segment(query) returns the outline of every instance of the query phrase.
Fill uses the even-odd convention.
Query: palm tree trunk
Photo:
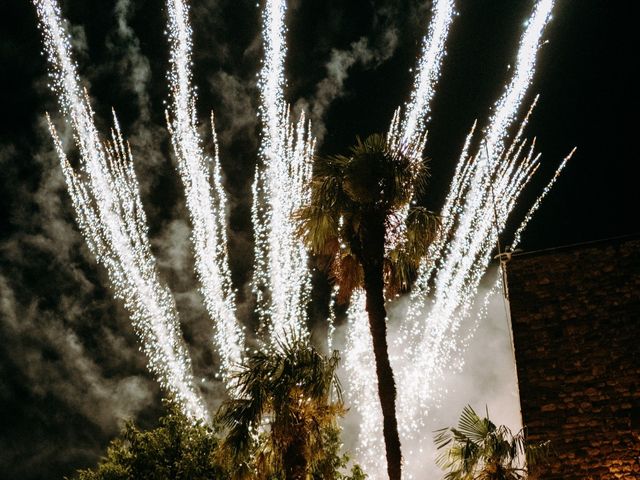
[[[296,436],[294,440],[287,447],[283,455],[285,475],[285,480],[306,480],[307,476],[307,459],[304,452],[304,432],[299,432],[300,434]]]
[[[383,273],[384,251],[384,222],[372,220],[367,226],[368,234],[366,238],[369,240],[366,245],[362,245],[361,260],[364,272],[364,283],[366,295],[366,305],[373,345],[378,383],[378,391],[383,417],[383,432],[386,450],[388,475],[391,480],[401,480],[401,464],[402,460],[395,405],[396,397],[396,389],[393,372],[389,360],[386,332],[386,311],[384,301],[384,284]]]

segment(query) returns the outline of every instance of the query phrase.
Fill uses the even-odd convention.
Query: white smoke
[[[509,331],[508,306],[500,289],[493,288],[498,271],[492,266],[485,277],[485,281],[479,290],[477,298],[481,299],[491,292],[485,316],[478,308],[471,313],[469,320],[461,325],[460,337],[471,336],[466,349],[459,354],[460,364],[453,364],[437,386],[436,398],[424,414],[426,420],[413,441],[403,440],[402,449],[405,458],[411,458],[403,472],[404,477],[418,480],[443,478],[444,473],[434,462],[438,454],[433,441],[434,431],[443,427],[456,426],[461,412],[466,405],[470,405],[482,416],[488,408],[489,416],[494,423],[507,426],[517,432],[521,427],[520,408],[514,360]],[[354,408],[350,409],[342,424],[344,429],[342,437],[346,451],[350,452],[355,462],[360,461],[355,453],[361,420]],[[389,320],[389,344],[393,345],[406,308],[406,298],[401,298],[393,303],[388,310]],[[336,331],[335,346],[342,351],[344,343],[345,326],[339,326]],[[368,471],[374,479],[379,472]],[[398,390],[398,397],[404,393]]]

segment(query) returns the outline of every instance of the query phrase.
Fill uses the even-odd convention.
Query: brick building
[[[624,479],[640,479],[640,236],[623,238],[515,255],[507,265],[511,312],[523,417],[531,440],[551,440],[557,455],[541,473],[540,478],[569,480]]]

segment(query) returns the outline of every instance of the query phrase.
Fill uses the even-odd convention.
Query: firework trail
[[[525,216],[521,224],[514,234],[514,238],[511,247],[512,251],[518,246],[521,240],[521,236],[533,215],[538,209],[542,201],[549,192],[559,177],[560,173],[564,170],[568,162],[573,156],[576,150],[575,146],[568,155],[563,160],[556,170],[551,180],[543,190],[542,192],[535,201]]]
[[[61,142],[53,125],[49,122],[51,131],[80,227],[91,251],[106,269],[115,291],[115,296],[124,302],[147,355],[149,368],[158,378],[162,386],[171,393],[190,417],[199,420],[208,420],[208,414],[199,395],[194,388],[189,357],[181,337],[178,318],[173,299],[168,289],[160,284],[147,235],[146,219],[140,199],[130,149],[123,139],[116,119],[110,142],[102,143],[93,121],[93,114],[86,94],[81,93],[75,65],[71,58],[70,39],[62,24],[58,4],[53,0],[35,0],[39,23],[45,39],[45,48],[51,65],[52,89],[58,95],[63,111],[73,127],[74,139],[81,158],[79,172],[74,171],[67,159]]]
[[[384,472],[386,456],[381,433],[382,413],[377,394],[377,380],[370,333],[362,293],[358,293],[351,301],[352,305],[348,313],[349,321],[347,335],[347,351],[345,355],[345,370],[347,374],[347,393],[352,404],[362,418],[360,425],[359,442],[356,448],[359,459],[367,472]],[[403,114],[399,107],[394,114],[387,137],[392,147],[404,149],[415,162],[421,162],[426,140],[425,127],[430,110],[431,103],[440,74],[440,68],[445,52],[445,43],[454,14],[454,2],[450,0],[438,0],[433,6],[431,19],[427,35],[423,38],[422,53],[416,69],[417,72],[410,100]],[[397,242],[401,241],[404,232],[399,227],[396,238],[387,240],[387,249],[393,248]],[[408,212],[408,206],[397,214],[401,226]],[[399,363],[400,359],[396,358],[394,363]],[[412,430],[409,425],[405,424],[408,429]]]
[[[353,407],[360,417],[358,439],[356,450],[356,456],[358,461],[370,478],[386,478],[387,464],[382,432],[382,413],[378,391],[378,383],[375,368],[375,359],[372,346],[372,339],[366,309],[366,299],[364,291],[359,290],[352,295],[349,308],[347,312],[348,318],[344,356],[344,365],[347,381],[345,385],[345,392],[348,396],[349,404]]]
[[[441,346],[444,332],[455,333],[460,321],[466,316],[476,295],[478,283],[490,260],[490,255],[520,192],[535,170],[538,157],[533,154],[533,144],[527,150],[521,136],[528,114],[508,149],[504,145],[508,130],[512,126],[532,78],[542,33],[550,18],[553,0],[542,0],[536,4],[521,41],[514,73],[503,94],[494,106],[494,111],[476,154],[466,159],[466,145],[442,213],[445,220],[441,237],[431,247],[429,267],[423,270],[413,296],[413,306],[421,308],[427,301],[428,285],[433,284],[428,315],[421,323],[429,328],[428,332],[417,337],[422,339],[418,348],[421,360],[431,364],[437,361],[441,367],[447,363],[448,355],[438,357],[434,347]]]
[[[411,297],[409,315],[393,345],[392,360],[398,386],[398,408],[399,424],[403,441],[411,440],[420,433],[425,413],[438,399],[434,387],[450,363],[451,355],[461,345],[456,333],[462,320],[468,317],[477,295],[478,286],[491,258],[491,253],[517,198],[535,170],[538,157],[534,155],[533,144],[527,148],[521,137],[528,114],[508,149],[503,148],[508,129],[512,126],[532,78],[541,35],[550,17],[553,1],[541,0],[535,7],[521,41],[513,77],[495,106],[495,113],[490,119],[479,151],[469,157],[474,128],[466,140],[442,214],[444,220],[441,237],[431,246],[428,263],[423,266]],[[356,395],[353,400],[358,412],[378,417],[363,423],[357,452],[364,467],[370,472],[384,471],[380,466],[380,458],[384,458],[384,447],[380,439],[382,420],[380,408],[372,400],[375,396]],[[426,78],[435,83],[438,74],[419,70],[407,116],[401,121],[397,111],[389,132],[390,143],[398,145],[413,141],[422,131],[433,91],[432,87],[422,90],[426,96],[425,103],[415,101]],[[363,392],[367,387],[360,382],[376,381],[371,364],[364,363],[359,366],[372,371],[351,374],[355,392]],[[356,330],[366,317],[365,309],[357,309],[350,319],[350,328]],[[438,69],[442,53],[429,60],[421,60],[420,66]],[[405,465],[410,471],[412,460],[411,452],[405,452]],[[430,32],[447,32],[444,28],[431,28]],[[451,14],[452,6],[445,5]]]
[[[400,121],[400,110],[397,111],[391,126],[389,136],[391,143],[396,145],[401,144],[407,145],[419,143],[419,137],[423,135],[430,111],[430,106],[440,74],[442,60],[445,54],[445,44],[454,15],[454,0],[437,0],[432,8],[432,19],[429,26],[428,33],[423,40],[422,53],[416,69],[417,73],[410,100]],[[422,150],[417,153],[421,156]]]
[[[470,135],[463,150],[442,214],[444,221],[442,235],[432,246],[429,253],[429,264],[422,271],[413,294],[410,309],[408,326],[405,349],[412,353],[414,360],[408,363],[412,367],[403,371],[401,383],[403,390],[399,408],[401,417],[414,418],[425,411],[432,400],[435,386],[450,364],[451,356],[460,346],[457,334],[461,322],[468,317],[477,295],[479,283],[491,259],[492,252],[520,193],[536,170],[539,156],[534,154],[535,141],[529,145],[521,137],[529,115],[528,113],[508,148],[504,147],[508,130],[513,124],[533,76],[537,52],[541,44],[541,36],[549,20],[554,1],[542,0],[536,4],[520,43],[516,66],[504,93],[494,106],[494,114],[490,119],[477,152],[469,158],[468,153]],[[429,372],[418,382],[414,381],[419,372]]]
[[[410,298],[409,313],[390,351],[398,386],[398,414],[403,442],[421,433],[425,413],[437,399],[436,383],[443,377],[454,352],[464,347],[469,338],[459,338],[458,329],[476,304],[486,308],[486,301],[476,300],[479,282],[489,263],[491,253],[522,190],[536,170],[539,156],[534,153],[534,144],[521,139],[528,113],[512,140],[507,140],[533,75],[540,38],[550,16],[553,0],[538,0],[520,43],[517,65],[483,132],[479,148],[472,149],[475,125],[466,140],[442,211],[444,232],[432,246]],[[189,356],[181,339],[177,314],[170,292],[159,283],[129,147],[123,140],[116,119],[110,142],[101,143],[87,97],[81,93],[67,35],[55,0],[34,0],[52,68],[53,87],[74,130],[74,138],[82,159],[78,173],[71,168],[51,121],[50,127],[81,229],[92,252],[106,268],[118,298],[124,301],[149,359],[149,367],[193,419],[207,420],[208,415],[193,385]],[[294,123],[284,98],[285,0],[270,0],[263,13],[264,63],[260,73],[262,144],[254,183],[252,217],[256,236],[254,288],[258,298],[260,315],[274,344],[290,335],[308,336],[305,323],[310,284],[306,249],[296,237],[292,214],[310,200],[309,182],[315,145],[304,117]],[[195,93],[191,79],[191,35],[186,4],[180,0],[167,0],[169,22],[171,103],[167,114],[170,133],[193,227],[196,268],[209,315],[215,324],[214,343],[221,356],[225,379],[242,357],[244,336],[235,316],[235,297],[229,274],[225,221],[226,198],[222,185],[215,130],[213,159],[206,155],[196,128]],[[373,478],[386,467],[381,431],[382,421],[363,292],[354,295],[350,309],[345,362],[349,398],[362,419],[357,457]],[[454,10],[452,1],[438,0],[423,47],[411,99],[404,113],[396,111],[387,136],[391,144],[404,149],[420,162],[426,141],[425,129]],[[570,157],[570,153],[533,206],[513,238],[516,245],[525,226]],[[414,461],[411,451],[404,453],[407,467]]]
[[[167,115],[170,134],[178,163],[178,170],[184,186],[188,209],[193,227],[192,240],[194,248],[195,264],[207,310],[214,324],[214,343],[221,358],[222,377],[228,382],[229,376],[241,361],[244,344],[244,334],[235,316],[235,297],[228,265],[227,242],[225,221],[226,215],[226,196],[222,186],[218,147],[212,115],[212,126],[215,153],[212,159],[205,154],[196,127],[195,94],[191,79],[191,28],[189,24],[187,5],[180,0],[168,0],[167,4],[170,51],[170,72],[168,76],[172,95],[170,109]]]
[[[255,237],[254,291],[258,297],[259,311],[263,323],[270,322],[269,333],[274,344],[292,334],[305,338],[308,334],[305,324],[306,310],[310,292],[310,277],[307,265],[308,257],[305,246],[297,237],[291,215],[310,200],[309,182],[311,174],[314,143],[304,116],[295,124],[291,121],[289,107],[284,99],[284,61],[286,52],[284,18],[287,4],[282,0],[266,1],[263,19],[264,62],[260,74],[259,84],[261,95],[262,143],[260,152],[261,162],[257,169],[253,189],[253,206],[252,213]]]
[[[417,72],[409,102],[406,106],[404,111],[399,107],[394,114],[387,135],[387,140],[392,148],[401,149],[417,164],[423,163],[423,155],[427,140],[426,125],[429,119],[431,102],[435,93],[435,89],[440,76],[442,61],[446,53],[445,44],[455,12],[453,0],[439,0],[433,4],[433,11],[427,35],[423,38],[422,53],[416,68]],[[394,236],[386,240],[386,247],[389,251],[394,248],[404,240],[405,236],[404,226],[409,210],[410,202],[397,213],[398,227]]]

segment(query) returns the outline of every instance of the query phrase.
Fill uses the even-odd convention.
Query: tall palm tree
[[[407,289],[438,230],[439,220],[436,215],[421,207],[410,208],[411,198],[424,187],[426,176],[425,163],[410,154],[410,148],[393,148],[383,135],[373,134],[363,141],[358,138],[349,155],[337,155],[317,159],[311,185],[311,202],[296,213],[300,226],[299,233],[313,253],[327,258],[332,277],[339,287],[339,300],[347,300],[355,288],[364,288],[378,381],[378,390],[383,416],[383,429],[387,458],[388,473],[391,480],[400,480],[402,459],[395,408],[396,387],[387,349],[385,297]]]
[[[237,478],[267,479],[283,473],[286,480],[306,480],[311,473],[320,468],[327,451],[325,444],[337,429],[337,419],[344,411],[340,386],[336,373],[339,358],[336,351],[329,358],[320,354],[303,340],[291,339],[270,351],[256,353],[248,357],[240,371],[235,374],[237,397],[224,403],[216,418],[229,429],[223,444],[223,451],[235,461]],[[326,478],[331,479],[332,472],[328,472]]]
[[[520,480],[527,477],[527,465],[532,466],[547,458],[550,447],[549,442],[531,444],[527,442],[524,429],[514,434],[506,426],[496,426],[488,417],[482,418],[470,406],[466,406],[463,411],[457,428],[445,428],[438,431],[434,441],[439,449],[447,449],[437,458],[437,463],[449,472],[444,476],[445,480]]]

